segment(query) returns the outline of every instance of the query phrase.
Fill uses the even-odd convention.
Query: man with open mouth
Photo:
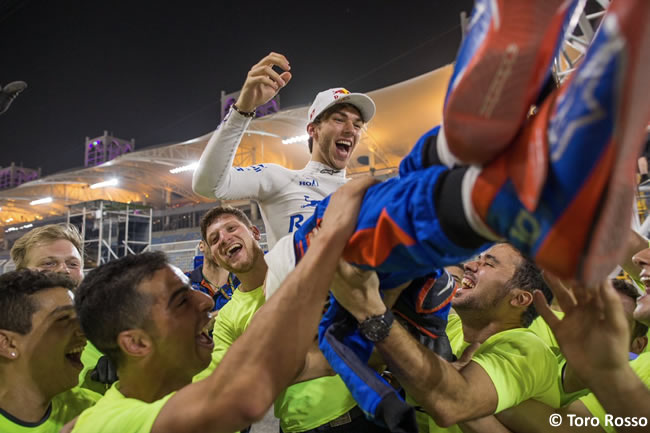
[[[342,88],[332,88],[318,93],[307,113],[308,145],[312,158],[302,170],[291,170],[276,164],[261,164],[250,167],[232,167],[236,150],[258,107],[272,99],[291,79],[290,65],[286,57],[278,53],[270,53],[251,68],[237,100],[206,146],[193,177],[193,188],[196,193],[221,200],[253,199],[259,204],[266,231],[268,248],[272,248],[278,239],[298,229],[312,214],[319,201],[336,190],[347,181],[345,170],[367,124],[375,115],[375,104],[369,96]],[[328,377],[290,387],[277,403],[276,414],[281,420],[282,429],[288,433],[304,432],[318,427],[343,429],[349,427],[354,418],[363,418],[360,411],[350,412],[357,407],[350,394],[338,377]],[[253,313],[264,301],[260,283],[251,285],[249,294],[240,293],[237,297],[261,297],[248,303],[247,313],[241,312],[238,328],[241,332]],[[216,258],[219,253],[224,260],[236,262],[238,257],[247,255],[233,243],[233,251],[212,253]],[[245,290],[243,281],[239,291]]]
[[[303,368],[305,355],[312,344],[326,295],[343,248],[353,230],[362,197],[370,183],[368,178],[350,181],[335,193],[332,200],[338,203],[324,218],[323,227],[312,243],[312,247],[275,297],[259,309],[242,335],[234,342],[220,364],[207,379],[191,383],[192,377],[209,365],[213,344],[207,335],[213,302],[206,294],[192,289],[187,278],[160,252],[132,255],[109,262],[90,272],[80,287],[75,301],[82,327],[88,338],[116,363],[120,379],[95,406],[80,415],[72,431],[76,433],[87,432],[146,431],[159,432],[194,431],[237,431],[263,417],[278,394],[292,382]],[[219,245],[221,255],[227,256],[237,267],[249,260],[242,255],[243,242]]]
[[[271,100],[292,79],[289,62],[283,54],[271,53],[251,68],[236,103],[232,105],[226,117],[210,139],[203,153],[193,177],[193,189],[197,194],[221,200],[236,200],[249,199],[258,202],[266,229],[269,250],[283,236],[292,232],[308,219],[317,203],[347,181],[345,169],[360,139],[364,127],[375,115],[375,104],[369,96],[359,93],[352,93],[343,88],[333,88],[320,92],[314,100],[307,114],[307,129],[311,159],[302,170],[291,170],[276,164],[260,164],[249,167],[233,167],[235,155],[242,138],[256,112],[257,108]],[[273,67],[283,70],[279,74]]]
[[[82,367],[81,356],[86,340],[81,331],[74,308],[73,291],[76,285],[71,279],[55,273],[45,273],[29,270],[11,271],[0,277],[0,360],[0,432],[25,432],[33,430],[40,432],[58,432],[64,424],[95,403],[101,396],[87,389],[76,387]]]
[[[44,272],[54,272],[67,276],[78,286],[84,278],[82,257],[83,247],[83,240],[77,228],[70,224],[49,224],[32,229],[16,241],[11,250],[11,256],[18,270],[27,269]],[[106,357],[88,341],[81,352],[81,361],[84,367],[79,374],[79,386],[103,394],[109,385],[116,380],[114,369]]]
[[[259,242],[260,232],[240,209],[229,207],[216,207],[206,213],[201,222],[202,235],[213,258],[221,267],[234,274],[241,283],[230,301],[219,313],[215,321],[213,333],[215,345],[210,366],[195,377],[194,382],[206,378],[215,370],[233,344],[246,330],[255,314],[265,302],[264,283],[268,268]],[[275,414],[280,420],[282,430],[286,432],[310,431],[317,428],[321,431],[384,431],[363,417],[354,400],[339,377],[331,375],[331,369],[315,344],[308,355],[309,368],[302,371],[291,386],[281,393],[276,403]]]

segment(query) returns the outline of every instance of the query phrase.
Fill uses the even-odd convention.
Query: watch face
[[[359,328],[361,333],[364,337],[370,341],[375,342],[381,341],[387,337],[389,333],[390,329],[392,323],[388,324],[383,314],[382,316],[372,317],[360,323]]]

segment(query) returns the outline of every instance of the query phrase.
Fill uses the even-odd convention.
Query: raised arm
[[[361,200],[372,179],[366,178],[349,182],[335,193],[324,217],[321,229],[313,239],[310,249],[273,297],[257,312],[248,328],[231,347],[213,374],[206,379],[185,387],[170,399],[159,414],[152,429],[154,433],[185,431],[222,432],[226,433],[236,431],[262,418],[275,399],[298,375],[304,365],[305,355],[313,340],[322,311],[322,302],[326,295],[342,251],[355,226]]]
[[[233,160],[242,137],[252,118],[240,113],[254,112],[256,108],[272,99],[291,79],[290,67],[288,61],[283,55],[276,53],[270,53],[254,66],[249,71],[236,104],[237,109],[233,109],[228,117],[213,134],[207,144],[200,159],[198,167],[194,173],[192,183],[192,187],[195,193],[209,198],[230,199],[256,199],[260,189],[261,177],[255,175],[256,171],[246,170],[240,171],[233,168]],[[279,74],[273,69],[274,65],[285,71]]]
[[[548,276],[547,280],[565,314],[562,320],[556,317],[545,304],[540,293],[535,293],[535,306],[552,330],[568,363],[573,366],[577,375],[593,392],[607,413],[617,417],[643,417],[650,418],[650,392],[629,365],[628,356],[629,329],[620,300],[608,280],[595,288],[574,287],[571,292],[558,279]],[[640,429],[624,426],[616,428],[618,432],[637,431]]]

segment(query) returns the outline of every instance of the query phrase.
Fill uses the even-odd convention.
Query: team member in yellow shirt
[[[454,353],[458,356],[472,343],[481,343],[470,362],[458,369],[422,346],[397,323],[385,322],[383,333],[373,335],[376,347],[387,363],[389,368],[412,399],[430,415],[429,431],[459,430],[458,423],[474,420],[517,405],[524,400],[536,399],[554,407],[559,406],[559,393],[556,382],[557,363],[554,354],[543,341],[526,328],[538,313],[532,305],[534,289],[544,289],[549,301],[551,296],[538,269],[509,244],[497,244],[472,261],[465,264],[465,273],[451,305],[459,315],[450,315],[447,331]],[[363,323],[388,314],[376,286],[368,285],[357,289],[335,292],[336,299],[361,323],[360,330],[364,333]]]
[[[83,240],[78,230],[72,224],[50,224],[32,229],[16,241],[11,250],[11,256],[18,270],[23,269],[56,272],[67,276],[74,281],[75,285],[79,285],[83,279],[83,261],[82,256]],[[79,386],[103,394],[107,388],[106,383],[111,383],[116,379],[113,374],[114,370],[108,361],[89,341],[81,354],[81,360],[84,366],[79,375]],[[101,358],[101,364],[104,368],[99,376],[91,377],[97,368]]]
[[[262,287],[268,269],[258,242],[260,232],[240,210],[229,207],[217,207],[205,214],[201,225],[202,233],[214,259],[224,268],[236,275],[241,284],[229,303],[222,309],[216,319],[213,333],[215,344],[210,367],[198,375],[195,380],[207,377],[217,366],[232,345],[243,333],[250,323],[256,312],[265,302],[265,295]],[[384,431],[379,427],[366,420],[342,380],[337,376],[321,376],[330,372],[329,366],[315,344],[306,363],[306,368],[294,382],[299,382],[282,391],[275,403],[275,414],[280,420],[281,427],[284,432],[304,432],[317,428],[321,431]]]
[[[512,431],[532,433],[567,433],[578,430],[593,432],[637,432],[646,431],[650,416],[650,354],[645,352],[629,363],[630,334],[632,330],[625,312],[623,299],[608,281],[594,288],[574,287],[570,292],[564,284],[555,278],[548,276],[559,303],[565,314],[560,320],[536,298],[541,314],[557,338],[559,345],[576,374],[592,392],[584,397],[558,410],[538,402],[528,401],[517,407],[499,414],[497,418]],[[641,271],[639,277],[648,293],[650,289],[650,249],[644,249],[633,256],[633,261]],[[650,297],[647,293],[638,298],[633,315],[634,320],[650,326]],[[572,417],[579,420],[575,424],[571,421]],[[584,424],[577,424],[581,419]]]
[[[44,273],[28,270],[10,272],[0,276],[0,431],[4,433],[54,433],[83,410],[93,405],[100,395],[85,389],[76,388],[79,373],[83,366],[79,357],[86,341],[81,332],[75,311],[72,291],[76,284],[70,279],[54,273]]]
[[[306,353],[313,341],[327,292],[342,251],[354,228],[361,200],[372,179],[361,179],[347,183],[333,195],[334,207],[325,215],[321,229],[312,242],[310,249],[273,298],[259,309],[244,333],[230,348],[220,364],[208,378],[191,384],[192,377],[209,365],[213,346],[205,328],[209,325],[212,302],[208,296],[190,288],[186,276],[169,264],[162,253],[147,253],[122,258],[106,264],[89,273],[79,289],[76,303],[83,329],[94,344],[116,362],[120,379],[95,406],[81,414],[72,431],[76,433],[127,432],[176,432],[181,431],[234,432],[263,417],[277,395],[293,381],[303,367]]]

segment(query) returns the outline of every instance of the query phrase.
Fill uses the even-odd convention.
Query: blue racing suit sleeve
[[[463,248],[451,242],[442,230],[435,205],[435,196],[438,180],[449,169],[437,165],[419,169],[414,165],[414,171],[401,170],[401,175],[370,187],[367,191],[362,202],[356,228],[343,253],[343,259],[361,268],[376,270],[379,276],[381,288],[392,288],[404,283],[429,275],[445,266],[461,262],[487,248],[489,243],[478,249]],[[412,410],[381,377],[367,367],[366,363],[374,345],[361,337],[355,323],[350,324],[349,315],[334,299],[320,325],[319,336],[320,348],[334,369],[342,378],[367,417],[396,431],[414,431]],[[317,205],[313,215],[293,235],[296,263],[309,248],[309,235],[320,223],[329,204],[329,195]],[[418,326],[419,330],[437,326],[443,328],[449,308],[450,297],[445,296],[444,307],[437,311],[434,305],[425,326]],[[406,303],[407,310],[417,306],[412,301]],[[412,315],[402,314],[404,318],[414,319]],[[449,346],[448,341],[439,348]]]
[[[319,326],[319,347],[334,370],[341,377],[367,418],[387,428],[392,432],[416,432],[415,412],[404,400],[398,392],[371,368],[366,364],[375,345],[361,336],[355,319],[337,303],[331,295],[329,308]],[[453,279],[443,268],[426,277],[414,280],[401,294],[393,311],[403,319],[411,332],[428,348],[451,362],[453,354],[445,332],[451,301],[456,289]]]
[[[447,361],[455,360],[446,331],[449,312],[451,308],[451,301],[457,290],[454,278],[444,269],[440,269],[431,275],[416,279],[403,291],[392,309],[397,319],[418,342]]]
[[[350,263],[365,269],[374,269],[380,274],[381,288],[390,288],[430,273],[445,266],[461,262],[488,248],[491,244],[486,244],[478,249],[463,248],[452,243],[444,233],[438,219],[434,200],[436,185],[440,175],[448,169],[442,166],[431,166],[426,168],[384,181],[369,188],[363,199],[356,228],[344,252],[343,258]],[[329,196],[317,205],[313,216],[302,225],[294,234],[294,246],[298,261],[308,248],[308,234],[319,224],[329,203]]]
[[[432,137],[437,137],[440,127],[439,125],[433,128],[422,136],[408,154],[401,160],[399,167],[399,175],[404,176],[415,171],[422,170],[425,166],[423,159],[423,155],[426,147],[431,146]]]
[[[319,326],[319,347],[334,370],[341,377],[367,418],[395,433],[417,433],[417,425],[414,411],[395,390],[392,386],[366,364],[375,345],[361,336],[355,319],[344,309],[338,303],[333,296],[330,296],[330,306]]]

